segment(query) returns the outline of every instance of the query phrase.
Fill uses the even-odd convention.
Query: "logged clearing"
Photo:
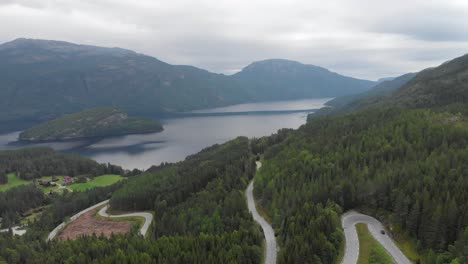
[[[78,238],[82,236],[88,236],[94,234],[98,236],[103,235],[106,237],[110,237],[112,233],[117,234],[128,233],[131,231],[132,225],[129,221],[110,221],[102,219],[95,217],[97,209],[87,212],[74,221],[67,225],[58,237],[61,240],[65,240],[69,239],[73,240]]]

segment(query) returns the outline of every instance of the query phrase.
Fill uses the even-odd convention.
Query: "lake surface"
[[[306,122],[307,114],[322,107],[330,98],[246,104],[195,111],[185,117],[169,118],[160,120],[164,126],[164,132],[158,133],[132,135],[93,140],[87,140],[68,142],[57,142],[34,144],[26,144],[15,142],[20,132],[9,133],[0,135],[0,149],[16,149],[24,147],[41,146],[48,146],[60,151],[84,155],[102,163],[107,162],[121,166],[127,169],[139,168],[146,169],[153,165],[158,165],[162,162],[174,162],[183,160],[187,156],[196,153],[204,148],[217,143],[222,143],[239,136],[258,137],[269,135],[282,128],[297,128]],[[197,116],[192,114],[202,114]]]

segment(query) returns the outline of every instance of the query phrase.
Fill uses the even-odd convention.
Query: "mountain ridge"
[[[284,74],[271,78],[267,73],[252,80],[258,70],[268,73],[268,69],[264,70],[256,62],[243,68],[256,70],[252,72],[227,75],[215,73],[189,65],[172,65],[150,56],[119,48],[106,48],[60,41],[29,39],[14,40],[0,45],[0,87],[0,120],[5,128],[13,128],[15,123],[26,120],[33,122],[49,120],[65,114],[76,112],[84,109],[102,106],[117,107],[132,115],[143,115],[148,116],[168,112],[179,112],[230,105],[240,103],[316,97],[332,97],[342,94],[356,93],[370,88],[375,82],[356,79],[334,73],[317,66],[312,66],[286,60],[274,60],[277,66],[279,61]],[[292,82],[290,76],[312,75]],[[293,70],[289,69],[291,62],[294,66]]]

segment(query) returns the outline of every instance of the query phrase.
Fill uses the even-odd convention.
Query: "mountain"
[[[23,141],[49,141],[68,140],[85,138],[100,137],[145,133],[154,132],[159,132],[163,129],[160,123],[153,120],[138,118],[129,118],[127,114],[115,108],[109,107],[103,107],[99,108],[94,108],[64,116],[30,128],[19,134],[19,139]]]
[[[397,106],[405,108],[418,108],[457,107],[461,110],[466,109],[462,106],[468,105],[468,54],[443,63],[439,67],[428,68],[416,74],[412,73],[401,76],[389,82],[384,82],[364,93],[365,96],[355,95],[343,106],[337,98],[337,102],[330,102],[331,105],[335,104],[342,109],[349,110],[361,110],[367,108],[378,107],[382,105],[389,107]]]
[[[380,83],[393,80],[398,77],[385,77],[383,78],[379,78],[377,81],[377,83]]]
[[[342,76],[322,68],[283,60],[274,60],[254,63],[233,76],[213,73],[190,66],[171,65],[149,56],[118,48],[107,48],[56,41],[27,39],[18,39],[0,45],[0,130],[12,130],[63,115],[94,107],[107,106],[115,106],[132,115],[153,115],[161,113],[183,111],[229,105],[235,103],[315,97],[337,96],[359,92],[371,87],[374,83]]]
[[[116,106],[131,114],[150,114],[169,111],[179,111],[231,104],[245,100],[246,96],[235,90],[226,76],[212,73],[194,67],[170,65],[149,56],[118,48],[105,48],[55,41],[19,39],[0,46],[0,72],[1,80],[0,101],[0,121],[15,121],[19,119],[32,119],[47,120],[68,113],[76,112],[87,108],[103,106]]]
[[[468,105],[468,54],[463,56],[449,61],[437,67],[424,70],[404,86],[397,90],[393,96],[387,100],[387,104],[396,104],[407,107],[414,107],[418,108],[425,107],[436,107],[452,104]]]
[[[362,92],[375,85],[375,82],[357,79],[340,75],[321,67],[303,64],[298,62],[280,59],[272,59],[252,63],[241,71],[232,76],[237,80],[241,87],[247,87],[250,94],[255,100],[282,100],[302,98],[319,97],[333,97],[358,93]]]
[[[317,115],[342,113],[349,112],[356,110],[375,103],[380,101],[387,96],[391,95],[395,91],[403,86],[415,77],[418,73],[408,73],[401,76],[393,78],[390,80],[384,81],[379,83],[368,91],[362,93],[351,95],[338,97],[326,103],[328,107],[323,108],[316,113]]]

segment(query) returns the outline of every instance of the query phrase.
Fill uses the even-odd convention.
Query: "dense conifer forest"
[[[8,263],[113,263],[117,262],[180,263],[259,263],[262,258],[262,233],[249,214],[243,192],[255,173],[254,159],[262,156],[263,166],[255,180],[255,196],[272,220],[280,247],[278,263],[336,263],[344,238],[339,217],[345,210],[361,208],[377,215],[386,212],[389,220],[417,240],[423,263],[463,263],[467,261],[468,227],[467,166],[464,161],[468,160],[468,125],[466,116],[457,107],[431,110],[423,109],[381,108],[337,117],[310,117],[308,123],[297,130],[285,129],[270,137],[250,140],[242,138],[208,148],[182,162],[153,167],[146,172],[114,185],[81,193],[71,193],[45,198],[30,186],[12,189],[0,197],[0,209],[7,213],[11,206],[24,206],[8,203],[9,194],[19,192],[28,193],[33,200],[27,203],[32,207],[46,203],[50,204],[39,219],[31,224],[26,236],[12,238],[8,233],[0,235],[0,257]],[[108,198],[113,208],[120,210],[145,210],[154,212],[155,220],[146,240],[135,234],[113,236],[109,239],[101,237],[89,237],[72,241],[43,243],[46,234],[68,216]]]
[[[390,211],[393,220],[408,233],[419,241],[419,249],[438,263],[448,263],[458,257],[458,261],[466,260],[466,250],[452,245],[468,242],[463,234],[468,232],[468,177],[468,166],[465,162],[468,158],[468,125],[466,117],[456,112],[444,112],[428,110],[390,109],[371,110],[339,117],[312,117],[307,124],[298,130],[291,132],[279,143],[267,149],[264,164],[255,182],[256,195],[271,216],[281,246],[280,263],[296,263],[306,259],[314,263],[334,263],[342,239],[339,217],[342,211],[361,207]],[[257,140],[257,150],[269,142]]]
[[[28,148],[24,149],[7,151],[0,151],[0,175],[4,175],[7,173],[15,173],[20,179],[29,180],[45,176],[62,175],[75,176],[82,175],[86,175],[91,177],[106,174],[117,174],[122,175],[124,172],[121,167],[109,164],[100,164],[93,160],[75,155],[59,153],[50,148]],[[6,177],[0,177],[0,179],[6,179]]]

